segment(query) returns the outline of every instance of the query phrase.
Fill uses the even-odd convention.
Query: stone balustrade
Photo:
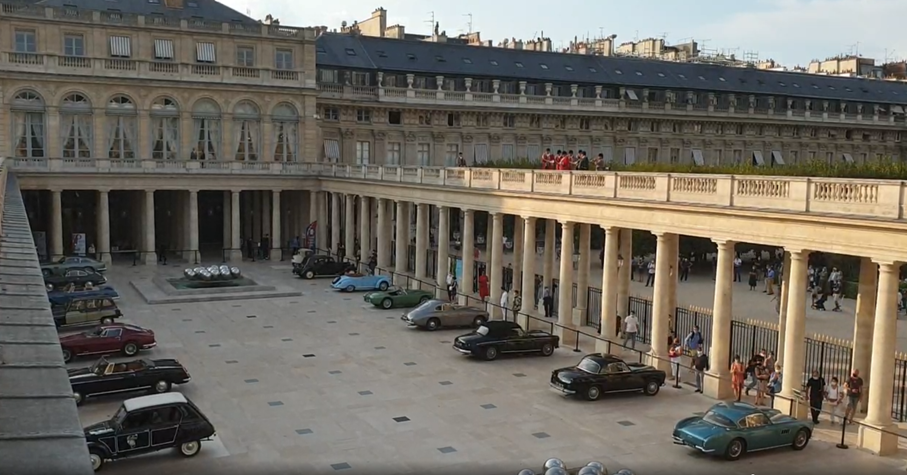
[[[9,164],[12,162],[0,156],[0,235],[2,235],[2,222],[4,206],[7,178],[9,168]]]
[[[35,159],[9,158],[5,162],[20,175],[39,174],[135,174],[168,175],[176,174],[328,177],[489,190],[517,193],[530,193],[588,199],[610,199],[683,205],[729,207],[744,210],[770,211],[889,220],[907,220],[907,181],[772,176],[573,171],[572,172],[520,169],[414,167],[406,166],[352,165],[306,162],[177,161],[90,159]]]

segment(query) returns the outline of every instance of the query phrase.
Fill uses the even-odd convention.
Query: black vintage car
[[[52,291],[58,289],[63,289],[72,284],[75,290],[82,290],[87,287],[96,286],[107,282],[107,278],[98,273],[86,270],[78,269],[67,269],[58,274],[50,274],[44,276],[45,285],[48,291]]]
[[[201,449],[201,441],[210,439],[215,433],[214,427],[198,407],[180,393],[166,393],[127,399],[111,419],[85,427],[84,431],[92,467],[96,471],[100,470],[108,460],[116,460],[149,453],[165,449],[175,448],[182,456],[189,457],[197,455]]]
[[[552,372],[550,383],[551,388],[564,395],[576,395],[588,400],[597,400],[605,393],[628,392],[641,392],[652,397],[658,393],[666,378],[666,373],[651,366],[637,363],[627,363],[615,355],[597,353],[585,356],[576,366],[558,369]]]
[[[453,348],[463,354],[481,357],[486,360],[494,360],[501,354],[539,354],[550,357],[559,345],[559,337],[543,331],[525,331],[518,323],[505,321],[488,321],[474,332],[457,337],[454,341]]]
[[[68,369],[68,373],[76,405],[82,404],[89,397],[140,390],[148,390],[153,393],[167,393],[174,384],[184,384],[189,382],[191,378],[186,369],[176,359],[160,359],[156,360],[140,359],[127,362],[115,363],[108,362],[106,358],[102,358],[89,368]]]
[[[312,279],[316,277],[332,276],[337,276],[355,268],[354,264],[346,262],[338,261],[332,256],[318,255],[309,255],[298,268],[294,268],[293,273],[298,276],[307,279]]]

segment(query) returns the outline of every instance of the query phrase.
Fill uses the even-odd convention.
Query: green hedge
[[[685,173],[708,174],[751,175],[789,176],[802,177],[827,177],[842,178],[907,180],[907,163],[888,160],[873,161],[862,164],[853,164],[842,162],[832,164],[822,161],[816,160],[796,164],[774,167],[758,167],[747,164],[712,166],[698,166],[691,164],[641,163],[630,165],[612,163],[610,170],[617,171],[667,173]],[[495,168],[540,169],[540,160],[522,158],[514,160],[492,160],[476,166],[482,167]]]

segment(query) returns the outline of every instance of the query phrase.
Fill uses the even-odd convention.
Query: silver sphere
[[[221,278],[221,274],[219,268],[216,266],[212,266],[208,268],[209,273],[211,273],[213,279],[217,280]]]
[[[533,470],[529,469],[523,469],[517,474],[520,475],[536,475],[536,474]]]
[[[202,266],[197,266],[193,269],[196,275],[199,276],[203,273],[202,272],[206,270],[206,268]]]
[[[196,274],[194,270],[190,268],[186,268],[183,272],[185,278],[191,280],[195,278]]]
[[[628,469],[621,469],[614,475],[634,475],[634,472]]]
[[[219,271],[221,275],[224,279],[229,279],[233,278],[229,266],[225,265],[221,265],[220,267],[219,265]]]
[[[202,280],[208,281],[212,280],[212,276],[210,272],[206,269],[203,269],[199,274]]]
[[[545,475],[569,475],[568,471],[565,468],[561,467],[554,467],[546,470]]]
[[[590,466],[586,466],[584,467],[583,467],[578,471],[576,475],[602,475],[602,474],[598,469],[598,468]]]
[[[237,267],[232,267],[231,266],[230,271],[234,279],[236,279],[240,278],[242,274],[241,273],[240,269]]]
[[[563,461],[557,458],[551,458],[546,461],[544,465],[544,469],[547,470],[553,468],[567,468]]]
[[[601,475],[607,475],[608,473],[606,467],[600,462],[594,461],[589,463],[588,462],[587,467],[592,467],[596,469],[599,473]]]

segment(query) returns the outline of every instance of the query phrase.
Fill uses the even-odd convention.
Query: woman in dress
[[[478,281],[479,291],[479,295],[482,301],[485,302],[490,293],[489,290],[489,283],[486,275],[483,270],[479,276]]]
[[[732,386],[737,402],[741,401],[742,394],[746,375],[746,368],[742,363],[739,355],[735,355],[733,362],[730,369],[732,380]]]

